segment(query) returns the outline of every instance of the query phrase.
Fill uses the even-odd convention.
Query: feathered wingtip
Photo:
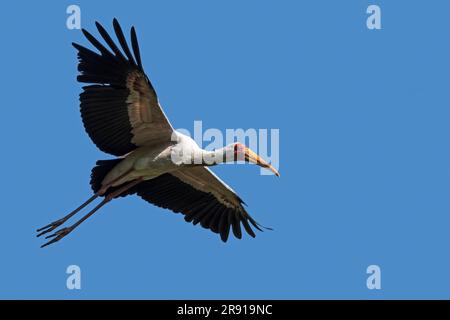
[[[113,18],[113,28],[118,41],[120,45],[121,51],[103,26],[98,21],[94,22],[99,33],[110,49],[107,48],[90,33],[86,29],[82,28],[82,32],[87,39],[100,53],[101,57],[112,59],[118,62],[126,63],[136,67],[142,71],[143,69],[135,27],[131,27],[130,34],[132,53],[129,47],[122,29],[117,19]],[[76,43],[71,44],[79,51],[83,51],[86,55],[86,50],[93,54],[97,54]]]

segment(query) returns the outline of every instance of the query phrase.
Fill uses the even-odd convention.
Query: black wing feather
[[[126,102],[128,95],[127,89],[117,91],[114,87],[108,86],[93,85],[84,87],[84,91],[80,95],[80,107],[83,124],[89,136],[102,151],[119,156],[130,152],[136,148],[134,144],[130,142],[132,138],[132,128],[128,118],[128,110],[122,107]],[[105,103],[99,102],[92,103],[92,100],[105,101]]]
[[[185,221],[195,224],[200,223],[205,228],[220,234],[222,241],[227,242],[231,227],[236,238],[240,239],[242,236],[240,225],[242,224],[249,235],[255,238],[255,234],[250,225],[250,224],[259,230],[261,230],[255,220],[249,216],[249,215],[241,205],[237,207],[229,207],[225,205],[212,194],[198,190],[169,173],[166,173],[156,178],[142,182],[138,185],[136,191],[139,196],[145,200],[157,206],[169,209],[176,212],[180,212],[185,215]]]
[[[113,57],[112,53],[107,49],[92,35],[86,30],[82,28],[82,32],[91,44],[98,49],[101,53],[103,55],[106,57]]]
[[[113,51],[117,58],[118,58],[124,62],[126,62],[126,58],[124,57],[122,53],[116,45],[112,39],[104,28],[99,22],[95,22],[97,28],[100,34],[101,35],[108,45]]]
[[[97,28],[100,34],[112,51],[109,50],[91,34],[83,29],[83,33],[91,44],[99,51],[99,54],[76,43],[72,44],[78,51],[79,67],[80,75],[76,78],[79,82],[92,84],[84,87],[80,96],[80,108],[83,124],[87,133],[100,150],[117,156],[121,156],[134,150],[137,146],[131,142],[133,138],[132,127],[129,118],[127,106],[127,100],[130,94],[130,90],[127,86],[127,79],[131,72],[139,70],[143,73],[142,68],[138,69],[131,54],[118,22],[114,19],[114,28],[120,43],[126,55],[126,58],[101,24],[96,22]],[[137,39],[133,39],[133,47],[135,52],[139,53]],[[144,74],[151,90],[156,94],[149,80]]]
[[[129,48],[122,30],[119,23],[118,23],[117,19],[114,19],[113,22],[114,29],[117,37],[121,46],[129,61],[131,63],[134,65],[136,65],[136,64],[132,55]]]
[[[142,71],[143,69],[143,68],[140,55],[140,50],[138,44],[136,32],[134,27],[132,27],[131,30],[131,41],[134,54],[138,66]]]

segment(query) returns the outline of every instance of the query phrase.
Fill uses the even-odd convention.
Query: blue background
[[[450,142],[450,42],[448,21],[449,1],[189,1],[100,1],[3,3],[0,13],[1,47],[2,150],[1,167],[0,298],[450,298]],[[217,235],[184,222],[181,216],[152,206],[134,196],[112,202],[64,240],[46,249],[39,248],[42,241],[35,238],[35,229],[64,215],[90,196],[89,174],[96,160],[111,158],[95,148],[83,129],[79,113],[76,52],[69,44],[73,41],[88,45],[80,31],[66,29],[66,8],[70,3],[81,6],[82,26],[95,33],[95,19],[111,30],[112,17],[117,17],[125,30],[136,25],[144,66],[155,87],[165,111],[175,127],[192,129],[194,120],[203,120],[204,127],[225,128],[280,128],[280,178],[261,176],[255,166],[221,166],[214,170],[248,202],[250,212],[260,223],[274,227],[275,231],[222,243]],[[382,267],[382,290],[366,289],[366,267],[374,263]],[[382,10],[382,30],[373,31],[366,29],[367,5],[378,4]],[[66,289],[66,268],[73,263],[82,269],[82,290]]]

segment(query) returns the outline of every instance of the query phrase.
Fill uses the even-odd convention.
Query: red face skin
[[[244,145],[240,143],[236,143],[234,146],[234,161],[244,161],[245,159],[245,145]]]

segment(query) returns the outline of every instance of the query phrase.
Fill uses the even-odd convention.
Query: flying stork
[[[47,236],[50,240],[40,247],[45,247],[64,238],[105,204],[116,198],[134,194],[155,205],[184,215],[185,221],[200,225],[220,235],[221,239],[226,243],[231,228],[235,237],[241,239],[241,224],[251,237],[256,237],[252,227],[262,231],[262,226],[253,219],[244,208],[242,200],[230,187],[217,177],[208,167],[216,164],[241,160],[269,169],[279,177],[278,171],[254,152],[242,144],[236,143],[211,151],[202,150],[190,137],[175,131],[163,112],[154,89],[143,69],[135,28],[131,28],[131,51],[118,21],[114,18],[113,27],[121,48],[117,46],[105,29],[96,21],[96,27],[109,48],[107,48],[86,30],[81,30],[86,38],[99,52],[93,51],[76,43],[71,43],[78,50],[78,81],[87,84],[80,95],[80,111],[85,130],[96,146],[101,150],[118,158],[108,160],[100,160],[92,170],[90,182],[94,195],[68,215],[37,230],[39,237],[55,230],[97,198],[102,197],[102,201],[83,217],[71,226],[62,228]]]

